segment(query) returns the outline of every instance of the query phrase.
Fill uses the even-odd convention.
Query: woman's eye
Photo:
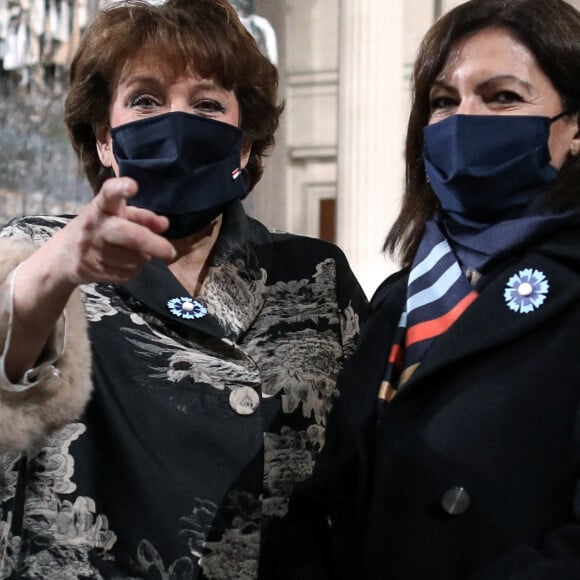
[[[439,96],[431,99],[430,104],[431,111],[433,111],[450,108],[456,105],[456,100],[448,96]]]
[[[502,104],[509,104],[523,101],[523,98],[518,94],[512,91],[502,91],[495,93],[493,97],[493,101]]]
[[[143,93],[136,96],[130,99],[130,106],[134,108],[139,108],[146,109],[153,108],[160,105],[160,100],[152,96],[151,94]]]
[[[220,102],[213,100],[208,99],[199,102],[195,104],[195,109],[203,114],[225,113],[225,108]]]

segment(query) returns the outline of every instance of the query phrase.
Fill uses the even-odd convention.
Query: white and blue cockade
[[[526,314],[535,310],[541,306],[544,302],[548,293],[549,285],[547,278],[541,271],[530,268],[522,270],[510,277],[504,292],[504,298],[508,307],[515,312]]]
[[[207,308],[199,302],[189,297],[180,297],[171,299],[167,302],[167,306],[171,313],[179,318],[188,319],[195,319],[203,317],[207,314]]]

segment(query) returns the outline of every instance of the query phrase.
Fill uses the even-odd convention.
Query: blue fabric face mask
[[[111,130],[114,155],[118,163],[120,175],[132,177],[139,184],[139,192],[127,202],[138,207],[146,208],[169,218],[170,226],[164,235],[171,239],[188,236],[201,230],[220,214],[228,203],[245,195],[246,191],[240,168],[243,141],[242,133],[237,127],[218,121],[182,112],[172,112],[121,125]]]
[[[440,202],[443,212],[460,219],[464,218],[482,223],[489,223],[516,215],[558,177],[558,170],[550,164],[550,155],[548,144],[551,123],[566,114],[565,112],[551,119],[539,116],[473,115],[454,115],[440,122],[424,128],[424,147],[423,154],[426,171],[430,184]]]

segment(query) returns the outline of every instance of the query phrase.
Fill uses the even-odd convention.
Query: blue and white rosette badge
[[[525,314],[532,312],[540,307],[544,302],[547,296],[549,288],[549,284],[545,275],[537,269],[528,268],[522,270],[510,277],[504,292],[504,298],[508,307],[515,312]]]
[[[179,297],[171,299],[167,302],[167,306],[170,312],[176,317],[190,320],[204,317],[207,313],[207,308],[199,302],[189,297]]]

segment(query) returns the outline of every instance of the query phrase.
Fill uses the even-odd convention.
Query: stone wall
[[[63,121],[63,110],[64,88],[57,71],[43,70],[44,84],[27,83],[26,87],[21,86],[22,79],[13,74],[3,76],[0,83],[0,221],[22,214],[53,213],[74,213],[91,195],[88,185],[78,174],[76,160],[68,140]]]

